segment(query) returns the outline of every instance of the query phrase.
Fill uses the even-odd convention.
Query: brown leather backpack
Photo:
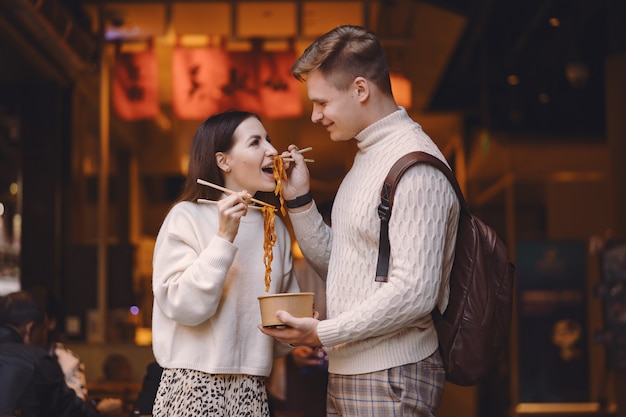
[[[376,281],[381,282],[387,281],[390,248],[389,244],[388,229],[395,189],[402,174],[411,166],[417,163],[426,163],[439,169],[445,174],[457,194],[461,207],[456,241],[455,256],[450,278],[450,294],[448,307],[442,315],[436,307],[433,313],[439,340],[440,349],[448,381],[458,385],[467,386],[476,384],[492,369],[507,346],[509,337],[515,273],[515,267],[509,259],[505,245],[491,228],[471,214],[453,172],[438,158],[423,152],[412,152],[399,159],[389,171],[381,191],[381,201],[378,211],[381,222],[380,242]]]

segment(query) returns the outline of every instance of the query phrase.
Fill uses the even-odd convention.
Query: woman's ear
[[[222,152],[217,152],[215,155],[217,165],[222,171],[226,172],[230,172],[231,169],[228,163],[228,160],[227,155]]]

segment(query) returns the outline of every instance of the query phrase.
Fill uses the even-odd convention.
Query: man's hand
[[[265,328],[259,324],[259,329],[265,334],[275,338],[278,342],[287,343],[296,346],[306,345],[305,346],[317,347],[322,345],[317,335],[317,327],[319,320],[309,317],[297,318],[284,311],[280,310],[276,312],[276,317],[283,323],[290,327],[283,329]]]
[[[303,155],[298,153],[298,147],[294,145],[288,145],[289,152],[285,152],[284,155],[293,158],[293,162],[286,162],[286,167],[288,179],[282,183],[282,193],[285,200],[291,200],[297,197],[305,194],[310,191],[310,174]]]

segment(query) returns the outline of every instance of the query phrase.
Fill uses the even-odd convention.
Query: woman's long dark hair
[[[190,201],[194,202],[199,198],[217,200],[223,192],[196,183],[197,179],[202,179],[224,187],[224,179],[222,171],[217,164],[215,156],[217,152],[228,152],[234,144],[233,137],[236,128],[245,120],[251,117],[261,120],[258,115],[246,111],[232,110],[210,116],[202,123],[195,133],[190,152],[188,171],[181,194],[177,201]]]

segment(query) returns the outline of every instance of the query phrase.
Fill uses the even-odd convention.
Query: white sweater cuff
[[[219,270],[225,271],[229,269],[233,261],[237,251],[237,247],[232,243],[215,235],[211,240],[206,248],[202,252],[199,257],[201,259],[207,262],[211,266]]]
[[[317,328],[317,334],[323,346],[334,346],[338,344],[344,342],[340,339],[341,335],[337,328],[334,321],[329,319],[330,320],[324,320],[319,322]]]

